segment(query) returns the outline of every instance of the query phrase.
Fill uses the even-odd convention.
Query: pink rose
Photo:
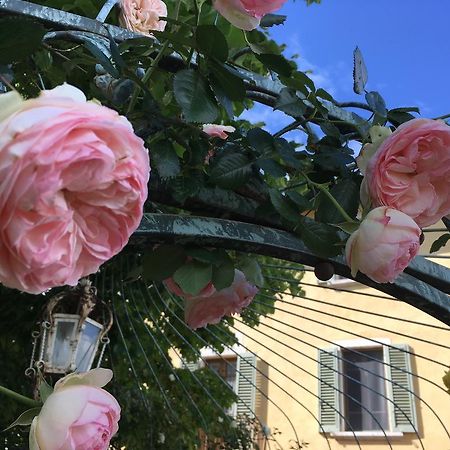
[[[83,93],[75,87],[65,84],[52,90],[43,91],[37,99],[24,100],[17,96],[13,114],[0,120],[0,282],[9,287],[32,293],[40,293],[52,287],[68,284],[75,286],[80,278],[97,271],[100,265],[119,252],[127,243],[130,236],[140,223],[147,192],[147,183],[149,176],[149,158],[141,139],[136,136],[129,121],[110,109],[93,102],[87,102]],[[0,111],[4,100],[11,107],[11,96],[3,93],[0,97]]]
[[[421,230],[409,216],[397,210],[384,206],[373,209],[362,222],[358,230],[353,233],[348,240],[345,249],[347,262],[351,268],[352,275],[355,276],[358,270],[377,282],[381,283],[392,282],[403,271],[418,252],[420,245],[420,238]]]
[[[228,133],[233,133],[235,130],[235,128],[231,126],[226,126],[214,124],[205,124],[202,128],[203,132],[207,134],[212,137],[217,137],[221,139],[226,140],[228,137]]]
[[[421,228],[434,224],[450,212],[450,127],[443,122],[427,119],[414,119],[399,126],[396,131],[384,140],[373,157],[369,161],[366,171],[366,178],[361,189],[367,191],[373,206],[385,205],[396,209],[412,217]]]
[[[275,11],[281,7],[287,0],[214,0],[213,5],[216,10],[232,24],[238,28],[249,31],[258,27],[262,17],[267,14]]]
[[[119,17],[120,24],[129,30],[146,35],[151,35],[151,31],[164,31],[166,25],[166,21],[160,19],[160,17],[167,17],[167,8],[165,3],[160,0],[120,0],[121,11]]]
[[[71,374],[63,378],[56,383],[54,391],[47,398],[38,416],[34,418],[31,426],[29,440],[30,450],[60,450],[64,449],[77,450],[105,450],[109,448],[109,442],[118,430],[118,424],[121,409],[115,398],[102,388],[112,379],[112,371],[108,369],[94,369],[86,373],[80,374]]]
[[[195,329],[207,326],[209,324],[214,324],[219,323],[224,316],[229,316],[235,313],[239,313],[250,304],[259,289],[247,281],[244,274],[240,270],[235,270],[234,280],[231,286],[219,291],[218,292],[210,282],[197,296],[192,296],[185,293],[170,279],[164,281],[169,290],[185,299],[185,320],[190,328]]]

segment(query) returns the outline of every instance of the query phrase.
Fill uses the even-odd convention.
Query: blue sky
[[[449,34],[450,0],[322,0],[322,4],[307,7],[303,0],[289,0],[279,12],[288,16],[284,25],[272,28],[271,34],[277,42],[288,44],[287,55],[299,54],[298,63],[301,69],[311,69],[317,86],[329,90],[338,101],[357,100],[364,101],[363,97],[352,93],[352,54],[356,45],[362,50],[369,73],[368,90],[377,90],[383,95],[389,108],[404,106],[419,106],[424,117],[436,117],[450,112],[450,39]],[[276,131],[283,120],[280,116],[274,116],[267,111],[260,110],[267,122],[269,131]]]

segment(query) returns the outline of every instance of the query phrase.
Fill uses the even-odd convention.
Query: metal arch
[[[0,12],[4,12],[12,14],[16,14],[34,18],[47,23],[69,29],[93,33],[107,38],[111,35],[115,40],[120,41],[131,38],[141,38],[144,36],[129,31],[123,28],[108,24],[104,24],[96,20],[85,17],[65,11],[21,0],[0,0]]]
[[[337,274],[354,280],[388,294],[423,311],[450,326],[450,299],[447,294],[450,290],[450,270],[420,257],[416,257],[404,274],[400,275],[394,283],[379,284],[360,273],[353,277],[343,258],[339,257],[326,259],[314,255],[297,236],[287,232],[267,227],[228,220],[204,217],[163,214],[145,214],[140,225],[131,238],[130,245],[148,246],[154,243],[171,242],[219,247],[264,255],[312,266],[325,261],[332,263]]]

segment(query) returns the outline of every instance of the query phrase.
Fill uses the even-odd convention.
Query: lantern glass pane
[[[56,324],[56,338],[53,350],[51,365],[58,368],[68,368],[70,364],[72,356],[72,348],[71,344],[74,338],[77,322],[73,321],[67,321],[59,319]]]
[[[92,320],[87,319],[83,325],[78,346],[76,360],[75,362],[76,366],[75,370],[78,372],[84,372],[90,370],[98,345],[99,337],[103,327],[98,323]]]

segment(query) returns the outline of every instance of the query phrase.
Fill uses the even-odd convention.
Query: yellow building
[[[318,282],[310,268],[301,281],[305,297],[296,297],[285,293],[277,303],[275,313],[267,316],[255,330],[236,319],[240,344],[220,355],[204,349],[202,365],[207,364],[225,378],[241,399],[230,413],[239,416],[255,417],[261,428],[258,440],[261,449],[296,449],[308,442],[307,448],[314,450],[369,448],[373,450],[393,448],[443,450],[450,450],[450,398],[441,380],[450,361],[450,328],[438,320],[407,304],[361,284],[335,276],[329,282]],[[438,252],[437,263],[450,267],[450,245]],[[432,242],[439,234],[429,232],[422,248],[428,251]]]
[[[266,433],[280,433],[273,436],[281,448],[295,448],[295,441],[305,441],[312,450],[369,448],[375,450],[388,448],[445,450],[450,449],[450,396],[446,393],[442,380],[446,366],[450,364],[450,352],[449,327],[416,308],[355,282],[337,277],[325,283],[318,281],[310,270],[301,281],[305,294],[304,298],[285,295],[276,305],[276,313],[263,319],[259,327],[254,330],[240,323],[244,352],[241,359],[256,363],[256,370],[247,370],[257,383],[248,397],[260,421],[267,426]],[[450,246],[446,246],[434,261],[450,267]],[[436,233],[426,233],[427,238],[422,248],[428,251]]]

